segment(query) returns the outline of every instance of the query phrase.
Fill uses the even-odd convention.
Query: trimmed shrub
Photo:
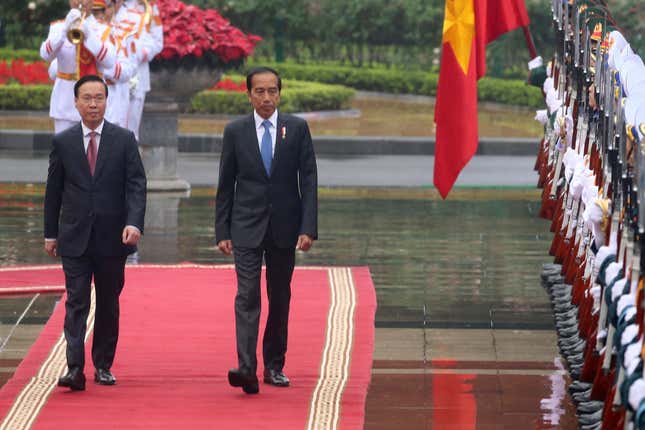
[[[437,73],[381,68],[357,68],[346,66],[326,64],[306,64],[286,63],[262,63],[278,70],[283,78],[289,81],[289,86],[297,85],[296,81],[311,81],[311,85],[318,83],[340,85],[360,90],[432,96],[436,95],[438,80]],[[478,84],[478,96],[480,100],[539,108],[544,106],[543,96],[538,88],[527,85],[522,81],[483,77]],[[337,89],[326,87],[329,92],[321,91],[320,97],[312,97],[311,93],[300,91],[294,100],[289,99],[294,88],[286,88],[282,95],[282,110],[291,109],[295,111],[303,111],[335,109],[334,104],[343,107],[349,103],[350,96],[345,99],[339,94]],[[245,94],[242,98],[225,94],[212,94],[202,95],[203,92],[195,96],[192,103],[192,110],[196,112],[237,113],[246,112],[249,107]],[[0,61],[21,58],[28,62],[40,60],[38,50],[15,50],[3,48],[0,52]],[[253,63],[243,66],[243,73],[258,64]],[[3,94],[0,106],[9,106],[12,102],[6,102]],[[297,100],[308,100],[307,107]],[[39,109],[47,109],[46,106]]]
[[[290,63],[268,63],[267,65],[278,70],[283,78],[304,80],[349,86],[360,90],[375,91],[393,93],[436,96],[438,81],[438,74],[396,69],[374,69],[327,65],[305,65]],[[478,96],[480,100],[508,104],[539,107],[545,105],[541,91],[537,88],[530,86],[519,80],[509,80],[483,77],[478,84]],[[250,64],[244,67],[246,71],[256,64]]]
[[[192,98],[190,110],[193,112],[202,113],[235,114],[240,114],[249,112],[249,102],[245,93],[226,91],[219,91],[205,90],[198,93]]]
[[[24,86],[16,84],[11,84],[7,85],[0,85],[0,110],[49,110],[52,87],[48,85],[32,85]]]
[[[479,100],[490,101],[507,104],[528,106],[538,108],[543,107],[545,103],[542,93],[539,88],[525,84],[523,81],[515,80],[507,80],[496,78],[490,78],[484,77],[478,81],[478,96]]]
[[[356,92],[350,88],[336,85],[297,81],[284,79],[281,94],[280,110],[286,112],[302,112],[328,110],[335,110],[348,108],[351,99]],[[191,111],[201,113],[236,114],[242,114],[250,112],[250,106],[246,92],[205,90],[198,93],[192,100]],[[244,79],[243,77],[226,77],[232,80],[238,82]]]
[[[349,88],[340,86],[285,80],[281,98],[281,110],[287,112],[300,112],[343,109],[348,108],[355,91]],[[0,110],[48,110],[50,101],[52,87],[48,85],[33,85],[23,86],[15,84],[0,85]],[[191,111],[200,113],[243,114],[249,112],[250,107],[246,93],[240,92],[218,91],[205,90],[197,94],[192,100]]]
[[[38,50],[24,49],[18,49],[0,48],[0,61],[10,61],[16,59],[22,59],[27,62],[43,61]]]

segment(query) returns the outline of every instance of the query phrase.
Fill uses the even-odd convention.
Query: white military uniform
[[[113,67],[116,55],[114,46],[101,40],[101,36],[93,28],[96,21],[90,14],[83,22],[81,30],[85,33],[83,43],[77,47],[68,40],[67,35],[69,27],[68,20],[55,21],[51,24],[47,39],[41,44],[40,55],[45,61],[50,62],[57,59],[56,77],[52,91],[50,106],[50,115],[54,120],[56,133],[63,131],[81,120],[75,106],[73,89],[75,82],[93,66],[107,68]],[[77,48],[81,50],[77,56]],[[69,16],[75,11],[70,11]]]
[[[149,63],[163,48],[163,29],[157,6],[151,2],[152,14],[150,21],[146,26],[144,19],[144,15],[145,7],[137,0],[126,0],[124,5],[127,9],[128,19],[135,22],[138,27],[136,38],[144,38],[147,32],[149,39],[144,42],[147,52],[147,56],[146,61],[142,61],[139,66],[137,78],[138,82],[131,94],[128,119],[128,128],[133,131],[138,139],[141,120],[146,93],[150,91],[150,80]]]
[[[126,39],[131,39],[126,32],[122,31],[118,25],[112,26],[111,38],[116,48],[117,54],[117,58],[113,67],[109,69],[102,69],[103,76],[108,85],[109,93],[107,103],[105,116],[108,121],[125,128],[127,125],[127,120],[129,101],[129,81],[137,72],[138,60],[128,53]]]

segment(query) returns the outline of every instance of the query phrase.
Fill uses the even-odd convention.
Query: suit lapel
[[[92,176],[90,171],[88,162],[84,143],[84,139],[82,127],[80,122],[75,126],[74,135],[74,153],[78,160],[77,165],[81,166],[81,168],[86,176],[91,180]]]
[[[108,158],[108,154],[111,148],[110,144],[112,140],[112,124],[104,120],[104,123],[100,140],[97,157],[94,179],[98,178],[106,159]]]
[[[280,159],[280,154],[282,153],[283,147],[286,141],[286,121],[283,115],[278,112],[277,124],[276,135],[276,142],[274,152],[273,160],[271,166],[271,174],[273,174]]]

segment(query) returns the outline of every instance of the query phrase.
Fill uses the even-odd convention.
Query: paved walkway
[[[416,156],[376,155],[368,156],[318,157],[319,181],[320,186],[341,187],[414,187],[427,186],[432,185],[434,156]],[[457,186],[508,186],[533,187],[536,183],[537,177],[533,170],[534,156],[475,156],[461,174],[457,182]],[[28,155],[13,151],[0,151],[0,182],[25,182],[42,183],[46,182],[48,160],[46,154]],[[195,186],[212,186],[216,184],[218,175],[219,155],[195,153],[179,154],[177,169],[179,176]]]

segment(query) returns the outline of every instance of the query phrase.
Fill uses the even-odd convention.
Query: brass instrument
[[[148,0],[141,0],[144,6],[144,23],[147,27],[151,21],[152,17],[152,8]]]
[[[70,42],[75,45],[80,45],[83,41],[85,36],[81,28],[84,20],[86,16],[86,11],[84,11],[81,4],[78,9],[81,11],[81,17],[72,24],[69,29],[67,33],[67,37]]]

